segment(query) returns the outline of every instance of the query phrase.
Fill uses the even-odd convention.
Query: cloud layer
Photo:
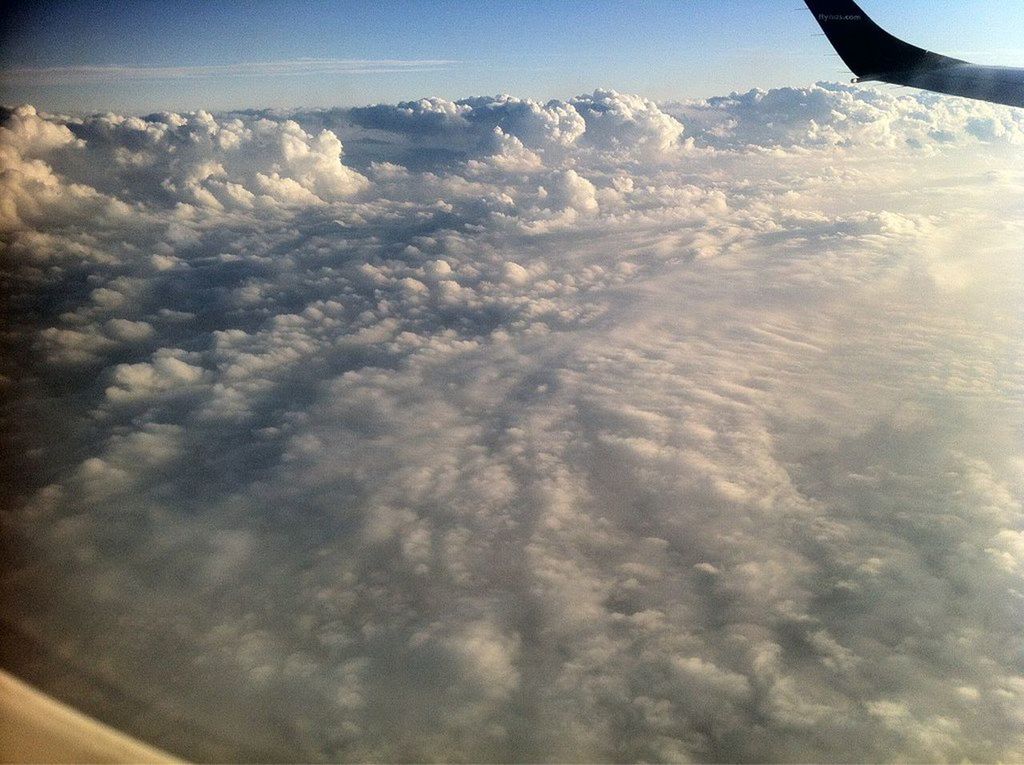
[[[0,82],[7,84],[76,84],[107,82],[122,82],[126,80],[185,80],[232,77],[275,77],[305,75],[345,75],[443,71],[457,65],[459,61],[427,59],[419,60],[397,59],[364,60],[359,59],[299,59],[282,61],[248,62],[226,65],[169,66],[165,67],[151,66],[97,65],[40,67],[17,67],[5,69],[0,75]]]
[[[25,107],[4,111],[0,137],[0,218],[7,297],[4,335],[5,537],[15,551],[1,581],[8,631],[36,647],[22,670],[53,691],[166,748],[196,759],[682,761],[1020,760],[1024,755],[1024,561],[1021,268],[1024,121],[1018,112],[975,103],[824,84],[670,105],[605,90],[546,105],[505,95],[314,112],[58,117]]]

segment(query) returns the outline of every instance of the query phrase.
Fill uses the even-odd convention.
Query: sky
[[[809,37],[797,73],[769,69],[764,28],[752,10],[737,34],[702,4],[627,6],[536,5],[519,21],[466,6],[395,6],[383,12],[325,3],[314,15],[273,3],[243,18],[222,6],[187,14],[134,5],[117,21],[93,4],[2,49],[29,67],[131,66],[133,79],[86,84],[59,70],[60,90],[0,111],[0,667],[68,704],[189,761],[366,762],[1024,762],[1024,110],[917,91],[830,81],[821,39]],[[690,66],[691,98],[674,90],[676,28],[732,41],[734,58]],[[936,39],[943,53],[1010,41],[969,38],[967,30],[1013,27],[1012,11],[978,4],[957,18],[959,43]],[[331,74],[243,75],[258,61],[293,72],[306,55]],[[787,8],[772,41],[811,34],[809,19]],[[940,4],[885,11],[902,35]],[[349,28],[340,48],[326,27]],[[634,48],[646,59],[618,72]]]
[[[604,86],[660,99],[686,98],[842,77],[844,71],[799,3],[782,0],[737,0],[695,3],[687,0],[484,2],[417,0],[373,2],[96,2],[86,1],[8,4],[0,53],[0,100],[7,104],[32,103],[46,109],[83,112],[113,109],[137,114],[165,109],[344,106],[436,96],[450,98],[507,92],[547,101]],[[907,2],[867,1],[864,8],[896,32],[923,46],[1000,65],[1024,61],[1024,12],[1018,4],[986,0],[911,0]]]

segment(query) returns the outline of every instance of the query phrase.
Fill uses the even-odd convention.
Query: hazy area
[[[1024,112],[953,99],[827,84],[662,105],[609,90],[544,104],[508,97],[425,101],[343,110],[69,118],[5,109],[0,134],[0,241],[3,247],[3,664],[66,701],[176,754],[196,759],[717,761],[1024,760],[1024,217]]]

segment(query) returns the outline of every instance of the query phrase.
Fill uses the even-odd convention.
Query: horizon
[[[599,89],[638,93],[658,101],[682,100],[849,78],[807,13],[781,0],[757,0],[704,4],[654,0],[641,3],[595,2],[443,3],[420,0],[369,5],[352,2],[263,2],[250,5],[190,2],[169,7],[153,2],[114,3],[67,0],[7,8],[0,54],[0,102],[11,106],[25,102],[50,112],[228,111],[249,108],[293,109],[347,107],[439,96],[451,100],[504,92],[538,101],[567,98]],[[864,8],[895,32],[923,46],[1002,65],[1024,60],[1024,47],[1015,32],[1024,22],[1024,8],[990,0],[967,3],[927,0],[898,3],[867,1]]]

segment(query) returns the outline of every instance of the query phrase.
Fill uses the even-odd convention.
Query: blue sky
[[[83,111],[111,109],[132,112],[171,109],[352,105],[436,95],[450,98],[504,92],[544,99],[609,87],[660,99],[705,96],[734,90],[844,78],[843,71],[798,0],[535,0],[531,1],[383,0],[372,2],[93,2],[43,2],[5,13],[0,59],[0,102],[31,102],[45,109]],[[891,30],[925,46],[994,63],[1024,63],[1024,4],[1002,0],[863,0],[863,7]]]

